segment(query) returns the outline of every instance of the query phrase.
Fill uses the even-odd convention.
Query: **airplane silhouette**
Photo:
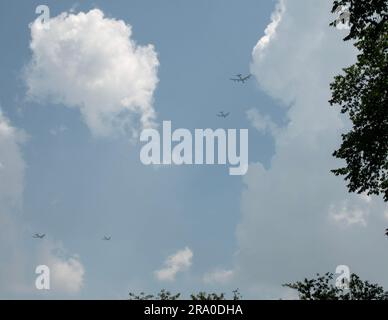
[[[231,113],[229,112],[225,113],[222,111],[221,111],[216,115],[219,117],[221,117],[225,118]]]
[[[33,238],[37,238],[42,239],[45,237],[45,234],[43,234],[35,233],[33,236]]]
[[[102,240],[108,241],[111,240],[111,236],[107,237],[108,236],[104,236]]]
[[[236,77],[238,78],[230,78],[230,80],[237,82],[245,83],[245,81],[247,81],[251,76],[251,74],[246,75],[248,76],[243,77],[242,74],[237,74]]]

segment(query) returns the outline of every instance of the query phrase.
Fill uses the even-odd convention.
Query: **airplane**
[[[108,236],[104,236],[102,240],[107,241],[111,240],[111,236],[107,237]]]
[[[42,239],[45,237],[45,234],[43,234],[35,233],[33,236],[33,238],[37,238]]]
[[[385,231],[385,235],[388,236],[388,227]]]
[[[248,76],[243,77],[242,74],[237,74],[236,77],[238,78],[231,78],[229,79],[236,82],[240,82],[245,83],[245,81],[247,81],[251,76],[251,74],[246,75]]]
[[[221,117],[225,118],[231,113],[229,112],[225,113],[222,111],[221,111],[216,115],[219,117]]]

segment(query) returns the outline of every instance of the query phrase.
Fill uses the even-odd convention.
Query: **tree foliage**
[[[143,291],[139,294],[135,294],[131,292],[129,294],[129,299],[132,300],[178,300],[180,296],[180,293],[174,294],[173,294],[169,291],[162,289],[158,294],[154,295],[146,294]]]
[[[336,12],[340,6],[348,8],[350,14],[349,21],[351,28],[349,33],[343,40],[353,40],[355,46],[359,51],[355,65],[343,69],[343,74],[336,76],[330,87],[332,92],[331,105],[340,105],[342,113],[347,114],[352,122],[352,130],[342,135],[342,143],[339,149],[334,152],[333,156],[345,160],[346,166],[333,170],[334,174],[343,176],[348,183],[348,188],[350,192],[374,194],[383,194],[384,200],[388,202],[388,0],[370,0],[366,1],[352,0],[335,0],[332,12]],[[338,21],[334,21],[331,25],[335,26]]]
[[[145,294],[143,291],[139,294],[135,294],[131,292],[129,294],[129,299],[132,300],[177,300],[181,297],[181,293],[173,294],[169,291],[163,289],[156,295]],[[202,292],[191,294],[190,296],[191,300],[227,300],[225,293],[219,293],[221,294],[213,293],[208,293],[201,291]],[[238,288],[232,292],[232,300],[241,300],[242,297]]]
[[[209,294],[205,292],[200,292],[197,294],[193,294],[189,297],[191,297],[191,300],[227,300],[225,294],[223,293],[220,294],[212,293]],[[241,300],[242,297],[238,289],[237,289],[232,292],[233,294],[232,300]]]
[[[387,21],[388,5],[387,0],[335,0],[333,4],[332,13],[336,12],[338,8],[347,8],[349,11],[350,32],[344,39],[345,41],[353,39],[357,40],[358,39],[365,38],[365,33],[367,33],[370,28],[374,29],[376,35],[378,36]],[[335,27],[338,22],[337,19],[330,24]]]
[[[363,281],[355,274],[351,274],[347,290],[333,285],[333,280],[334,276],[333,273],[327,273],[321,276],[317,273],[317,278],[311,279],[307,279],[293,283],[284,284],[283,286],[297,290],[301,300],[388,300],[388,292],[384,292],[384,288],[376,284],[372,284],[367,281]]]

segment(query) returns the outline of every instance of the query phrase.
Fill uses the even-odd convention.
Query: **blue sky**
[[[95,91],[79,90],[72,82],[93,80],[108,59],[111,67],[122,61],[113,40],[124,41],[113,26],[105,47],[88,51],[80,58],[87,73],[66,74],[80,56],[79,43],[100,37],[81,29],[68,39],[70,45],[54,51],[65,31],[71,32],[69,20],[57,18],[48,33],[36,28],[36,47],[30,48],[36,6],[42,3],[34,1],[1,1],[0,33],[4,45],[1,52],[0,98],[3,126],[14,131],[0,139],[0,159],[8,159],[0,172],[0,204],[3,210],[1,218],[9,236],[0,248],[6,258],[0,265],[0,298],[126,298],[129,291],[157,292],[161,287],[185,294],[201,290],[230,291],[238,287],[246,298],[292,297],[280,284],[319,272],[334,271],[337,265],[346,264],[362,275],[381,282],[388,259],[381,257],[384,241],[377,236],[388,216],[385,205],[378,199],[347,194],[344,182],[328,173],[335,163],[330,154],[338,144],[340,132],[347,124],[346,120],[327,104],[328,83],[337,71],[354,61],[355,53],[349,44],[341,43],[345,31],[328,28],[330,17],[327,1],[318,1],[314,7],[305,0],[293,1],[134,1],[116,1],[48,2],[51,18],[66,12],[77,18],[83,12],[91,23],[96,20],[106,24],[107,31],[113,22],[122,21],[132,28],[131,40],[137,49],[129,63],[140,63],[130,76],[119,67],[103,75],[128,81],[121,82],[118,89],[136,96],[145,111],[156,111],[155,123],[170,119],[174,128],[249,128],[249,169],[246,176],[229,176],[226,166],[190,166],[153,168],[142,164],[139,159],[141,145],[130,131],[116,133],[115,122],[104,123],[114,134],[101,134],[99,101],[116,103],[116,87]],[[35,268],[39,263],[52,266],[52,289],[44,292],[35,289]],[[33,59],[46,54],[48,58],[56,54],[64,61],[53,71],[46,58],[30,69]],[[155,271],[163,269],[172,255],[173,279],[159,279]],[[238,73],[252,73],[253,77],[244,86],[228,79]],[[47,233],[44,240],[31,239],[34,232]],[[89,16],[91,9],[99,9],[105,16]],[[231,113],[225,120],[215,115],[221,110]],[[156,66],[153,53],[157,54],[157,66],[152,70],[137,60]],[[365,258],[379,260],[373,267],[365,263]],[[140,127],[135,115],[128,126]],[[111,109],[101,111],[110,121]],[[101,241],[103,235],[112,235],[111,241]],[[150,43],[154,48],[142,51]],[[48,37],[39,43],[39,36]],[[15,187],[9,190],[6,182]]]

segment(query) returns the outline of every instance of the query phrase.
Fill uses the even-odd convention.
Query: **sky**
[[[112,1],[46,1],[51,16],[46,26],[35,11],[40,1],[5,1],[0,2],[0,35],[3,43],[0,58],[0,299],[127,299],[129,292],[155,293],[164,288],[187,295],[200,291],[230,292],[238,287],[244,299],[294,299],[296,294],[281,285],[320,273],[335,272],[337,265],[346,265],[362,278],[388,286],[386,271],[388,266],[387,243],[383,233],[388,221],[388,206],[378,197],[348,193],[344,181],[329,172],[341,164],[330,155],[340,145],[340,136],[349,126],[349,121],[327,102],[330,97],[329,85],[335,75],[355,61],[357,53],[350,42],[342,42],[348,30],[328,27],[335,16],[330,13],[330,1],[322,0],[164,1],[148,0]],[[138,138],[144,128],[160,128],[164,121],[171,121],[173,129],[249,129],[249,170],[244,176],[230,176],[227,165],[146,166],[139,159],[142,142]],[[39,264],[50,267],[50,290],[38,290],[35,284]],[[243,84],[229,80],[239,73],[253,76]],[[230,112],[227,118],[217,117],[219,111]],[[43,239],[32,238],[35,233],[46,234]]]

